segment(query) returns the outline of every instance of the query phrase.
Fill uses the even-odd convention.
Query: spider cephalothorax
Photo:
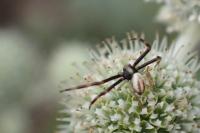
[[[125,65],[123,68],[123,74],[122,72],[123,77],[127,80],[131,80],[133,76],[133,74],[137,72],[138,71],[134,68],[129,64],[130,65]]]
[[[91,101],[89,108],[91,108],[91,107],[98,99],[99,98],[109,92],[117,85],[123,81],[126,80],[131,81],[132,83],[133,88],[134,92],[135,92],[140,95],[144,92],[145,87],[144,85],[144,81],[142,80],[142,76],[138,71],[143,68],[150,64],[151,64],[157,61],[160,61],[161,57],[160,56],[156,56],[158,57],[151,59],[153,60],[148,61],[141,65],[137,66],[142,59],[146,56],[151,49],[151,48],[150,44],[145,41],[144,40],[140,38],[136,38],[132,37],[131,40],[138,40],[141,42],[145,45],[145,50],[131,65],[131,63],[126,65],[123,67],[123,71],[116,75],[110,77],[101,81],[94,82],[81,85],[74,87],[69,88],[59,91],[61,92],[68,91],[85,88],[92,86],[96,86],[102,84],[103,84],[112,80],[117,79],[118,79],[115,83],[110,86],[105,90],[102,92]]]

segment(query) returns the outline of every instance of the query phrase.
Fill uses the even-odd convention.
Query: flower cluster
[[[190,23],[195,23],[199,24],[200,22],[200,1],[198,0],[144,0],[148,2],[151,1],[155,1],[158,3],[163,3],[163,7],[161,9],[160,13],[158,17],[159,20],[170,25],[168,27],[167,30],[168,32],[177,31],[181,30],[182,29],[187,25]]]
[[[198,60],[194,55],[188,54],[188,56],[181,60],[176,60],[176,52],[174,52],[174,45],[168,46],[166,37],[160,43],[158,38],[152,43],[152,49],[148,55],[144,59],[141,63],[149,60],[158,55],[162,57],[160,64],[152,64],[140,71],[145,80],[145,92],[141,95],[135,94],[129,81],[125,81],[97,101],[89,111],[88,107],[91,100],[97,95],[109,86],[112,82],[102,85],[85,89],[69,92],[63,101],[64,109],[60,111],[63,117],[57,119],[62,122],[58,126],[61,133],[80,133],[78,132],[85,133],[108,133],[112,132],[121,133],[138,133],[142,132],[155,133],[171,132],[176,133],[198,132],[200,127],[200,108],[199,97],[200,92],[199,88],[200,82],[195,78],[195,74],[199,68]],[[80,65],[75,65],[80,72],[70,78],[69,83],[74,84],[79,84],[83,82],[89,82],[101,80],[122,71],[123,66],[127,64],[128,62],[136,59],[140,55],[143,50],[143,43],[136,40],[134,41],[130,39],[130,36],[137,36],[133,33],[129,33],[127,38],[121,41],[118,41],[114,39],[108,39],[96,48],[96,52],[92,51],[91,53],[92,57],[91,60],[87,61]]]

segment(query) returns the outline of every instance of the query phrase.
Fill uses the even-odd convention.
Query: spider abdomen
[[[134,91],[135,92],[140,95],[144,92],[145,88],[145,86],[144,79],[140,73],[134,73],[131,80],[133,89]]]

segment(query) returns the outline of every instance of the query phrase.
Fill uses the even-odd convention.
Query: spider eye
[[[131,81],[132,81],[133,90],[138,94],[140,95],[144,92],[145,88],[145,86],[144,79],[140,73],[135,73],[133,76]]]

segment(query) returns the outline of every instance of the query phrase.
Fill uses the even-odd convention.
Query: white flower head
[[[153,1],[163,5],[160,11],[158,16],[158,20],[162,22],[167,23],[168,25],[167,31],[169,32],[178,31],[182,30],[186,26],[191,23],[195,24],[200,24],[200,1],[198,0],[144,0],[148,2]]]
[[[109,83],[87,89],[76,90],[74,93],[70,93],[70,97],[64,103],[65,109],[61,112],[67,114],[67,118],[63,119],[68,122],[60,125],[64,125],[61,131],[70,132],[79,132],[83,133],[92,132],[118,132],[116,133],[125,132],[156,132],[160,133],[165,131],[168,132],[176,132],[180,131],[191,132],[200,130],[199,126],[195,126],[192,128],[188,128],[188,126],[191,126],[200,124],[197,118],[200,118],[198,102],[200,96],[199,85],[199,81],[194,77],[197,70],[192,68],[197,68],[199,64],[196,59],[191,54],[181,60],[175,59],[178,51],[174,51],[175,47],[173,44],[169,48],[165,37],[161,42],[157,39],[153,42],[150,53],[139,63],[142,64],[156,56],[161,56],[162,60],[158,63],[154,63],[138,72],[143,76],[150,78],[148,84],[144,79],[145,89],[141,95],[137,95],[133,90],[131,83],[126,80],[121,84],[112,89],[109,93],[109,96],[103,96],[96,101],[90,110],[84,107],[85,103],[91,102],[93,95],[97,95],[110,85],[114,83],[114,81],[109,82]],[[98,81],[122,71],[123,66],[127,64],[131,60],[135,61],[144,49],[144,44],[139,41],[130,39],[130,35],[135,36],[135,33],[129,33],[128,37],[119,42],[114,38],[106,40],[102,45],[97,48],[98,52],[91,51],[91,55],[92,59],[85,62],[79,66],[85,68],[79,72],[79,76],[75,75],[73,79],[78,84],[83,81],[82,77],[86,74],[88,74],[92,77],[93,81]],[[186,120],[188,123],[187,127],[184,126]],[[76,111],[69,112],[73,109]]]

